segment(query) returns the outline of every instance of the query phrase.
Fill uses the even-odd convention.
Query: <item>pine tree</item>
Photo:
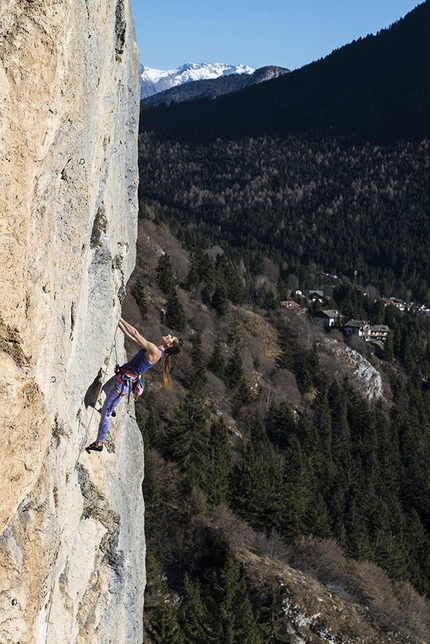
[[[289,371],[293,371],[294,367],[294,358],[291,350],[289,346],[285,345],[282,349],[281,353],[276,359],[276,364],[279,369],[285,369]]]
[[[160,416],[157,408],[153,401],[153,397],[149,394],[149,390],[145,389],[143,395],[137,404],[136,402],[136,417],[137,423],[143,437],[145,449],[149,449],[157,446],[160,426]],[[142,410],[142,402],[144,403],[146,410],[146,414]]]
[[[242,516],[246,518],[254,527],[264,530],[277,526],[279,522],[280,504],[279,498],[281,483],[273,449],[265,431],[263,422],[257,419],[251,428],[251,439],[245,444],[242,459],[238,461],[233,469],[232,486],[235,492],[233,501]]]
[[[244,377],[239,382],[235,392],[234,401],[234,406],[237,412],[243,405],[249,405],[252,399],[251,396],[251,392],[249,387]]]
[[[204,359],[202,338],[199,332],[195,337],[192,344],[192,353],[191,351],[193,373],[192,375],[191,388],[195,390],[198,389],[203,389],[207,382],[206,369]]]
[[[219,378],[224,381],[226,372],[226,363],[224,357],[221,340],[218,335],[214,348],[213,352],[211,356],[208,364],[208,368]]]
[[[153,644],[186,644],[184,637],[171,605],[166,602],[162,602],[156,606],[147,609],[146,614],[146,631],[150,638]]]
[[[170,295],[174,292],[175,288],[175,282],[173,269],[170,256],[166,253],[160,256],[156,270],[157,280],[157,284],[162,291],[166,295]]]
[[[271,442],[283,450],[289,445],[296,432],[296,425],[295,418],[287,402],[285,401],[281,401],[278,406],[276,403],[272,403],[267,413],[265,420],[266,432]]]
[[[146,292],[143,283],[141,279],[137,279],[131,289],[131,293],[137,303],[142,320],[146,320],[148,313],[148,308]]]
[[[240,343],[241,335],[241,331],[240,324],[236,316],[230,324],[229,329],[230,329],[227,338],[227,342],[228,346],[232,347]]]
[[[280,307],[280,303],[278,295],[274,288],[270,288],[264,293],[263,304],[265,309],[271,311],[278,309]]]
[[[236,343],[235,345],[226,369],[226,383],[228,387],[231,391],[235,390],[244,379],[244,374],[240,346]]]
[[[166,322],[169,327],[179,332],[183,332],[186,327],[186,317],[184,309],[182,304],[179,299],[176,289],[171,292],[167,301],[166,314]]]
[[[168,526],[166,509],[156,472],[156,453],[152,450],[146,450],[145,455],[145,477],[143,483],[143,490],[145,501],[145,514],[147,522],[146,527],[146,535],[148,550],[153,558],[152,561],[162,561],[168,533]]]
[[[185,575],[183,589],[183,596],[179,611],[179,620],[185,639],[186,644],[194,643],[197,644],[206,642],[208,637],[207,626],[209,617],[201,596],[200,584],[189,579],[188,575]],[[167,640],[164,644],[168,644]]]
[[[245,578],[239,563],[235,561],[232,551],[227,551],[224,566],[218,573],[213,575],[209,604],[209,614],[212,618],[211,625],[212,641],[218,644],[263,644],[248,593]]]
[[[209,465],[207,491],[209,501],[214,506],[227,502],[229,495],[229,486],[232,463],[231,449],[229,444],[227,427],[222,416],[218,421],[213,423],[210,430],[209,445]]]
[[[298,536],[305,533],[305,521],[310,498],[310,486],[309,473],[306,467],[306,459],[303,458],[299,442],[295,439],[292,444],[287,453],[283,469],[283,477],[281,495],[281,521],[279,527],[280,532],[288,541],[292,541]]]
[[[219,316],[223,316],[227,313],[229,308],[229,304],[227,296],[227,289],[225,284],[223,281],[217,280],[217,283],[211,299],[212,306],[218,314]]]
[[[175,410],[171,429],[168,433],[166,449],[173,459],[178,462],[184,477],[184,488],[189,490],[196,485],[205,491],[207,486],[207,472],[209,465],[208,434],[206,423],[204,401],[201,390],[189,392],[184,402]]]
[[[394,349],[393,332],[389,331],[386,339],[384,344],[383,355],[384,359],[389,362],[392,362],[394,358]]]
[[[283,601],[280,588],[280,584],[273,586],[269,589],[269,594],[263,605],[259,609],[259,622],[264,640],[269,644],[290,644],[291,640],[287,632],[287,627],[285,617],[285,608],[283,605]]]
[[[296,366],[295,371],[296,378],[297,384],[299,391],[303,394],[312,392],[312,376],[309,370],[307,363],[304,361]]]

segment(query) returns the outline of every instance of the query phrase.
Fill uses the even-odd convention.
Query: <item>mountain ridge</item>
[[[141,65],[141,89],[140,98],[144,99],[161,92],[180,85],[201,80],[215,79],[224,76],[235,74],[252,74],[255,70],[244,64],[234,65],[223,63],[205,64],[207,63],[194,63],[190,62],[173,69],[165,70],[161,70]]]
[[[163,91],[142,100],[149,107],[165,104],[168,105],[172,102],[178,103],[186,101],[206,98],[213,99],[219,96],[235,92],[252,85],[268,81],[291,72],[288,69],[276,66],[265,66],[256,70],[251,73],[235,73],[212,79],[208,79],[196,80],[192,82],[187,82]]]

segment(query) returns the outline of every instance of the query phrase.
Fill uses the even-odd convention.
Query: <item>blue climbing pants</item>
[[[103,442],[105,439],[109,429],[112,413],[123,397],[129,393],[129,385],[116,378],[118,376],[114,376],[108,380],[102,388],[106,396],[104,403],[101,410],[101,417],[98,430],[97,441]]]

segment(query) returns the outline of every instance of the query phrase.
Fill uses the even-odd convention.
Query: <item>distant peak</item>
[[[232,74],[253,74],[255,70],[248,66],[243,64],[235,65],[217,62],[212,64],[189,62],[177,68],[169,70],[160,70],[141,65],[141,98],[147,98],[163,91],[192,81],[213,79]]]

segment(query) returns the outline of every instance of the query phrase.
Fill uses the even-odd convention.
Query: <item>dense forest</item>
[[[396,295],[430,304],[430,269],[429,238],[430,234],[429,143],[400,143],[394,147],[372,146],[345,148],[342,142],[332,138],[320,142],[305,137],[280,139],[259,138],[240,141],[219,141],[207,146],[158,141],[154,135],[142,133],[139,138],[139,158],[142,196],[159,206],[165,216],[210,238],[213,243],[232,246],[245,257],[248,251],[259,251],[296,274],[298,265],[307,266],[315,264],[324,272],[353,277],[356,270],[361,284],[374,283],[385,296]],[[307,284],[308,289],[319,284]]]
[[[430,371],[430,324],[417,315],[417,304],[430,304],[429,120],[430,4],[428,0],[387,30],[348,45],[323,60],[275,80],[211,101],[203,100],[141,110],[139,143],[140,213],[138,261],[126,303],[127,315],[147,334],[174,330],[185,338],[185,352],[175,362],[173,390],[166,392],[152,373],[135,410],[146,448],[145,487],[148,577],[145,618],[146,644],[236,643],[244,644],[339,641],[426,643],[430,626]],[[351,317],[390,327],[386,342],[368,343],[356,336],[346,339],[341,326]],[[350,357],[352,352],[382,382],[379,394],[371,396]],[[325,330],[312,322],[312,314],[322,308],[339,311],[337,328]],[[383,297],[396,296],[411,304],[405,312],[384,304]],[[323,301],[308,301],[308,288],[323,291]],[[288,311],[281,303],[294,298],[298,312]],[[318,608],[338,610],[348,617],[340,619]]]
[[[147,562],[146,643],[231,642],[242,643],[291,642],[292,632],[302,632],[283,611],[286,589],[266,580],[264,569],[253,576],[245,552],[274,557],[281,565],[306,571],[353,602],[365,602],[380,633],[408,633],[411,642],[418,642],[430,624],[430,606],[421,603],[420,595],[428,595],[430,586],[430,517],[428,468],[430,464],[430,326],[411,311],[402,313],[346,283],[334,288],[330,304],[357,318],[372,314],[376,321],[390,322],[391,342],[382,349],[354,338],[349,341],[383,374],[385,395],[370,402],[352,377],[350,367],[329,355],[327,341],[340,347],[346,343],[338,330],[322,331],[307,315],[287,314],[276,301],[267,306],[264,283],[244,270],[237,282],[238,268],[222,254],[215,258],[198,248],[196,240],[205,241],[194,234],[195,249],[190,252],[147,207],[141,223],[140,258],[126,303],[127,316],[148,334],[172,329],[185,338],[185,354],[175,361],[173,391],[162,390],[156,375],[147,378],[146,392],[135,408],[146,451],[144,491],[146,507]],[[349,569],[353,560],[364,568]],[[364,636],[365,626],[356,627]]]

